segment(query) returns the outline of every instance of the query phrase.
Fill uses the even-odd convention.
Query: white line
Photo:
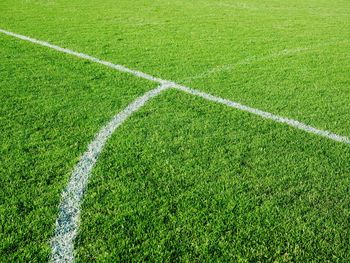
[[[276,115],[257,109],[247,106],[243,105],[239,103],[211,95],[203,92],[180,85],[176,85],[174,88],[199,97],[234,108],[247,112],[257,115],[263,118],[272,120],[276,122],[283,123],[298,129],[324,137],[328,138],[335,141],[343,143],[350,144],[350,138],[342,136],[336,134],[325,130],[321,130],[313,127],[292,119],[290,119]]]
[[[38,40],[25,36],[0,29],[0,32],[10,36],[34,43],[43,46],[78,57],[98,63],[119,71],[129,73],[138,77],[159,83],[162,85],[167,85],[190,94],[201,97],[208,100],[223,104],[227,106],[251,113],[267,119],[286,124],[295,128],[327,138],[336,141],[348,144],[350,144],[350,138],[336,134],[326,130],[321,130],[303,123],[296,120],[290,119],[276,115],[235,102],[215,96],[184,86],[178,84],[171,81],[161,79],[139,71],[133,70],[121,65],[112,63],[81,53],[77,52],[51,44],[50,43]]]
[[[51,242],[52,251],[51,258],[51,262],[73,262],[74,258],[74,240],[76,237],[79,226],[80,210],[81,203],[85,189],[86,189],[91,171],[104,147],[105,143],[117,128],[131,115],[138,110],[148,101],[158,95],[163,91],[171,87],[167,85],[161,85],[161,86],[146,93],[127,106],[124,110],[119,113],[104,127],[100,131],[81,158],[77,165],[76,165],[66,188],[63,192],[59,210],[59,215],[56,224],[55,235]]]
[[[42,41],[35,39],[22,35],[11,32],[1,29],[0,28],[0,32],[6,35],[30,42],[43,46],[48,47],[55,50],[71,55],[91,61],[97,63],[101,64],[121,72],[129,73],[138,77],[152,81],[162,84],[165,84],[169,82],[152,76],[142,72],[130,69],[124,66],[105,61],[91,56],[89,55],[77,52],[48,43],[49,42]]]

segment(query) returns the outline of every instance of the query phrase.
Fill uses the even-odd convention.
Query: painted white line
[[[1,33],[46,47],[81,58],[89,60],[93,62],[101,64],[121,72],[129,73],[135,76],[165,85],[170,86],[190,94],[234,108],[254,114],[267,119],[286,124],[295,128],[327,138],[339,142],[350,144],[350,138],[336,134],[326,130],[322,130],[303,123],[296,120],[290,119],[247,106],[225,99],[184,86],[171,81],[161,79],[139,71],[130,69],[122,65],[116,64],[93,57],[92,56],[77,52],[51,44],[50,43],[38,40],[25,36],[1,29],[0,30]]]
[[[106,126],[102,128],[98,134],[88,147],[87,151],[83,154],[78,163],[75,167],[68,184],[66,188],[63,192],[59,209],[59,215],[56,224],[55,235],[51,242],[52,252],[50,262],[73,262],[74,258],[74,240],[76,237],[79,226],[80,214],[80,208],[85,189],[86,189],[91,171],[95,164],[106,142],[116,129],[131,115],[145,105],[146,102],[158,95],[163,91],[171,87],[165,84],[146,93],[127,106],[124,110],[117,114]]]
[[[276,122],[282,123],[307,132],[331,139],[332,140],[343,143],[350,144],[350,138],[343,136],[338,135],[329,131],[321,130],[292,119],[290,119],[276,115],[257,109],[235,102],[215,96],[193,89],[179,85],[175,85],[174,88],[199,97],[234,108],[257,115],[263,118],[275,121]]]
[[[14,37],[19,39],[37,44],[43,46],[71,55],[84,59],[97,63],[101,64],[121,72],[129,73],[138,77],[145,79],[162,84],[168,83],[170,81],[166,81],[152,76],[142,72],[130,69],[124,66],[105,61],[89,55],[77,52],[64,48],[52,44],[44,41],[42,41],[22,35],[1,29],[0,28],[0,32],[6,35]]]
[[[130,69],[124,66],[105,61],[82,53],[77,52],[42,41],[0,29],[0,32],[10,36],[34,43],[43,46],[78,57],[98,63],[121,72],[129,73],[135,76],[165,85],[170,86],[177,89],[196,96],[234,108],[254,114],[258,116],[291,126],[298,129],[330,139],[342,143],[350,144],[350,138],[345,136],[338,135],[330,131],[318,129],[309,125],[303,123],[296,120],[290,119],[267,112],[225,99],[184,86],[171,81],[161,79],[139,71]]]

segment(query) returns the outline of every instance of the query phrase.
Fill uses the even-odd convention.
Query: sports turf
[[[120,261],[215,261],[227,262],[248,261],[291,261],[295,262],[349,260],[349,214],[350,152],[349,147],[249,115],[173,91],[169,91],[138,113],[119,130],[107,146],[94,172],[83,208],[81,233],[77,245],[79,259],[83,262],[95,260]]]
[[[168,91],[126,122],[108,143],[95,169],[84,201],[82,223],[76,246],[78,260],[85,261],[95,259],[193,261],[225,260],[244,261],[349,261],[350,225],[349,197],[350,157],[349,146],[334,142],[174,91]],[[350,136],[350,21],[350,3],[345,0],[232,1],[224,0],[174,1],[52,0],[1,0],[0,5],[0,28],[26,35],[133,68],[257,108],[301,121],[321,129],[328,129],[341,135]],[[61,193],[77,161],[101,127],[114,115],[134,99],[157,85],[94,64],[0,34],[0,119],[1,123],[0,138],[0,261],[47,261],[50,252],[49,240],[53,233]]]
[[[98,66],[51,51],[7,38],[1,38],[1,78],[0,82],[1,90],[1,126],[0,139],[1,143],[0,166],[1,175],[0,180],[1,187],[0,196],[0,255],[1,261],[28,261],[45,259],[49,253],[49,240],[53,234],[61,192],[67,182],[73,168],[79,157],[86,149],[87,145],[103,125],[116,113],[136,97],[151,89],[154,84],[109,70]]]
[[[117,1],[112,0],[102,1],[91,0],[61,1],[21,1],[5,0],[0,4],[3,9],[0,24],[10,30],[32,36],[118,63],[167,79],[181,81],[192,86],[269,111],[284,114],[314,125],[349,135],[350,121],[346,114],[350,111],[348,100],[350,96],[348,72],[350,71],[349,58],[350,39],[349,20],[350,6],[347,0],[328,1],[324,0],[262,1],[257,0],[243,1],[215,1],[211,0],[189,1]],[[185,80],[214,68],[237,63],[248,58],[253,58],[251,63],[194,81]],[[258,59],[271,55],[272,58],[255,63],[254,57]],[[284,51],[286,55],[274,57]]]

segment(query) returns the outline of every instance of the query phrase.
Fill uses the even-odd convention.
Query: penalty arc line
[[[76,165],[69,180],[69,182],[62,194],[59,209],[59,214],[56,223],[55,234],[51,241],[51,249],[52,247],[50,262],[74,262],[74,242],[79,228],[80,214],[80,208],[85,190],[87,186],[91,172],[99,156],[103,149],[106,142],[119,126],[120,127],[124,121],[143,106],[150,100],[158,95],[163,91],[171,87],[165,83],[157,88],[147,92],[142,96],[138,98],[130,104],[123,110],[115,116],[112,119],[106,126],[102,128],[95,138],[90,144],[87,151],[82,156]]]
[[[181,85],[171,81],[161,79],[139,71],[128,68],[122,65],[111,63],[86,54],[73,51],[69,49],[63,48],[44,41],[42,41],[18,34],[2,29],[0,29],[0,33],[43,46],[68,54],[100,64],[121,72],[128,73],[141,78],[169,86],[192,95],[198,96],[207,100],[222,104],[234,108],[257,115],[263,118],[288,125],[292,127],[336,141],[341,143],[350,144],[350,137],[342,136],[326,130],[322,130],[295,120],[280,116],[254,108],[232,101],[209,94],[204,92]]]

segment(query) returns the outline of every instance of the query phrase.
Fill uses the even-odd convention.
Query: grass
[[[348,147],[243,113],[171,91],[139,112],[118,131],[106,148],[93,174],[83,208],[81,231],[77,244],[79,261],[154,261],[253,261],[338,261],[349,261],[349,231],[348,222],[349,214],[350,152]]]
[[[106,260],[113,261],[276,261],[280,262],[329,261],[348,262],[350,237],[349,212],[350,146],[338,143],[174,91],[167,91],[132,117],[112,136],[94,170],[83,204],[81,229],[75,245],[78,261]],[[350,137],[350,62],[349,2],[344,0],[269,1],[214,1],[210,0],[188,1],[92,1],[3,0],[0,4],[0,27],[146,72],[161,78],[173,80],[201,90]],[[156,85],[67,55],[0,35],[0,175],[0,261],[46,261],[50,252],[49,241],[53,233],[61,193],[76,163],[102,125],[133,100]]]
[[[142,0],[131,1],[119,1],[116,5],[114,0],[99,2],[95,0],[59,1],[16,1],[4,0],[0,5],[2,12],[0,24],[9,30],[42,39],[114,62],[129,66],[162,78],[176,81],[237,101],[304,121],[320,128],[327,129],[350,136],[349,130],[350,122],[346,113],[350,111],[350,107],[347,99],[350,95],[348,73],[350,69],[349,61],[350,35],[348,14],[350,10],[348,1],[344,0],[329,1],[323,0],[264,1],[255,0],[239,1],[224,0],[219,2],[211,0],[202,0],[194,2],[179,0],[169,2],[161,0],[146,2]],[[248,65],[236,66],[227,71],[194,80],[188,79],[216,68],[241,62],[249,58],[253,58]],[[285,50],[294,50],[294,53],[273,57]],[[260,61],[261,57],[272,56],[272,58]],[[337,96],[341,92],[344,96]]]
[[[49,240],[53,233],[61,192],[67,182],[75,163],[99,130],[114,114],[126,106],[130,101],[152,88],[153,84],[137,79],[76,59],[51,51],[7,38],[1,38],[1,72],[5,72],[0,79],[1,93],[1,130],[0,167],[1,175],[0,182],[2,190],[0,194],[0,237],[1,241],[0,250],[1,261],[19,261],[44,260],[49,254]]]

